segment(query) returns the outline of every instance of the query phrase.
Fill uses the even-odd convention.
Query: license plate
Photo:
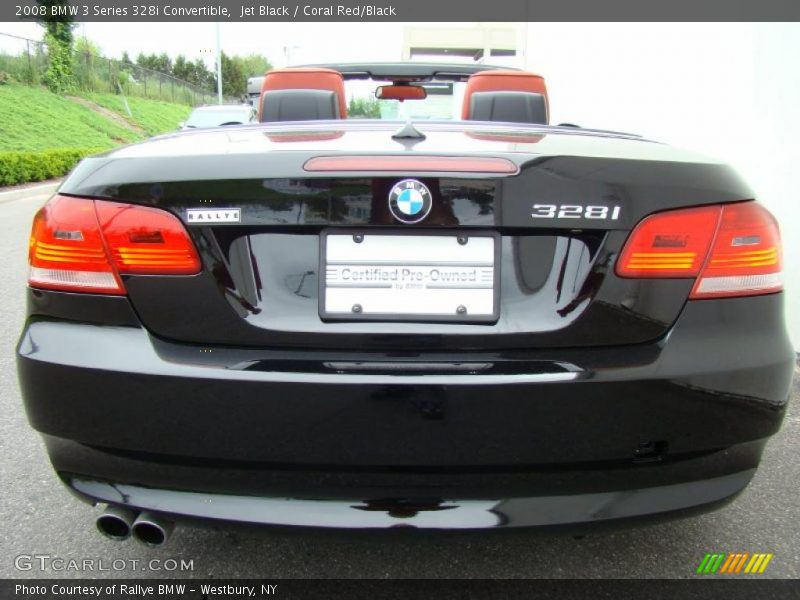
[[[323,232],[321,240],[320,315],[325,319],[358,320],[484,322],[496,321],[499,315],[499,235],[492,233],[399,235],[390,233]]]

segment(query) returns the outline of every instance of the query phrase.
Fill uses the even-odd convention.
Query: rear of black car
[[[794,357],[784,327],[778,225],[728,167],[672,155],[648,142],[549,128],[503,133],[431,126],[426,141],[404,151],[379,149],[391,132],[339,125],[340,131],[271,131],[176,135],[83,162],[37,217],[32,236],[28,318],[17,350],[20,380],[30,422],[44,437],[54,468],[67,485],[86,499],[173,518],[196,517],[284,525],[462,528],[580,523],[712,507],[740,492],[752,478],[767,439],[780,427],[789,393]],[[407,200],[425,202],[426,213],[409,215]],[[224,148],[213,148],[214,136],[225,136]],[[475,151],[442,151],[477,144]]]

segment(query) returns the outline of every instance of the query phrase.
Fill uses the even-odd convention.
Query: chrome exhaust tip
[[[96,518],[96,525],[99,532],[106,537],[115,541],[123,541],[130,537],[132,530],[132,526],[137,516],[137,512],[132,510],[114,506],[108,506],[104,512]]]
[[[148,546],[155,547],[163,545],[169,538],[174,528],[174,522],[164,520],[149,512],[142,512],[135,520],[131,527],[133,537],[138,541]]]

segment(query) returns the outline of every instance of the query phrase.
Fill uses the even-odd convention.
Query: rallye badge
[[[432,197],[429,189],[422,183],[413,179],[408,179],[398,182],[389,193],[389,208],[394,217],[401,222],[411,224],[421,222],[429,213],[432,206]]]
[[[186,220],[190,224],[235,223],[239,223],[241,219],[241,208],[219,208],[217,209],[187,209],[187,216]]]

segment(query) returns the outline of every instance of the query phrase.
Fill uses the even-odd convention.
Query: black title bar
[[[309,21],[354,22],[362,21],[385,22],[419,21],[450,22],[492,21],[497,22],[588,21],[800,21],[800,2],[795,0],[505,0],[492,2],[485,0],[303,0],[298,1],[226,0],[69,0],[67,7],[44,7],[31,0],[3,0],[0,4],[0,21],[66,16],[78,22],[105,21],[146,22],[166,21],[199,22]]]

